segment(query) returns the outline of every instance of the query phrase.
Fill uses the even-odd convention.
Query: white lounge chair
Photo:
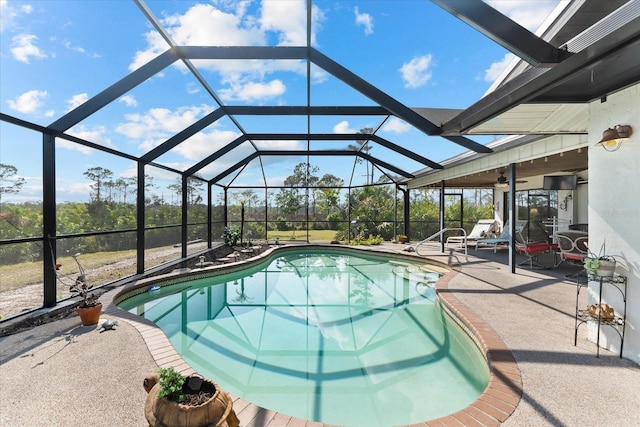
[[[466,237],[467,245],[471,244],[473,245],[479,239],[487,237],[488,233],[494,231],[496,222],[494,219],[480,219],[474,226],[472,230]],[[461,235],[447,237],[446,244],[456,243],[463,247],[465,239],[465,237]]]
[[[510,228],[509,221],[506,221],[502,232],[499,237],[495,238],[481,239],[476,240],[476,250],[481,246],[489,246],[493,248],[495,254],[499,245],[506,245],[508,246],[511,241]],[[523,231],[527,223],[527,220],[516,220],[516,229],[521,232]]]

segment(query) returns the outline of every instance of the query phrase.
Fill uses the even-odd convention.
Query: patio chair
[[[560,259],[558,265],[563,262],[566,261],[570,263],[582,265],[584,259],[588,254],[588,232],[575,230],[569,230],[556,232],[555,237],[559,251]]]
[[[474,226],[471,232],[467,234],[466,239],[467,245],[471,242],[473,245],[478,239],[487,237],[487,235],[495,230],[496,221],[493,219],[480,219]],[[465,241],[465,236],[459,235],[447,237],[446,244],[453,243],[459,243],[462,248]]]
[[[493,247],[494,254],[495,252],[496,254],[498,246],[510,245],[511,239],[509,221],[506,221],[502,232],[497,238],[493,238],[481,239],[476,240],[476,250],[482,246],[488,246]],[[522,232],[528,222],[525,220],[516,220],[516,229]]]
[[[529,263],[529,268],[533,269],[535,264],[536,267],[545,269],[549,268],[538,261],[538,256],[542,253],[549,253],[552,249],[552,245],[546,241],[537,241],[527,242],[520,231],[516,229],[515,240],[515,250],[527,258],[525,260],[518,264],[518,267]]]

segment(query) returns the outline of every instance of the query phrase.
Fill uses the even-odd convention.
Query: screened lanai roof
[[[606,102],[609,95],[637,83],[640,79],[640,1],[617,0],[609,2],[591,1],[571,2],[552,13],[537,33],[544,40],[566,52],[568,56],[555,63],[546,63],[541,59],[514,56],[509,64],[483,97],[454,118],[442,123],[441,128],[444,134],[488,134],[515,135],[487,144],[495,151],[489,155],[465,153],[442,162],[444,170],[428,168],[416,172],[417,178],[408,182],[411,188],[438,185],[443,181],[447,187],[494,187],[501,171],[508,177],[507,166],[511,163],[517,163],[517,179],[526,182],[526,178],[550,174],[577,173],[588,169],[589,103],[595,101]]]
[[[532,33],[548,19],[560,19],[560,10],[574,4],[593,5],[600,2],[536,1],[534,6],[525,2],[390,1],[370,2],[288,1],[236,2],[136,2],[58,2],[51,9],[40,3],[4,2],[3,10],[2,118],[24,120],[45,127],[47,132],[61,137],[57,146],[68,151],[60,159],[75,165],[101,165],[100,152],[124,154],[117,174],[136,174],[130,161],[142,160],[160,175],[165,171],[194,176],[224,186],[280,186],[295,164],[309,163],[343,179],[346,185],[359,185],[369,179],[369,164],[375,165],[375,179],[406,181],[425,168],[439,170],[443,160],[465,152],[490,153],[493,136],[464,136],[535,95],[539,74],[558,76],[549,85],[564,100],[580,89],[566,79],[576,68],[578,53],[562,46],[571,34],[546,41]],[[488,72],[511,53],[521,56],[532,68],[525,77],[515,78],[481,99],[494,81]],[[602,8],[596,12],[579,8],[571,14],[596,21],[610,12]],[[608,73],[617,81],[587,94],[592,97],[629,79],[629,73]],[[637,18],[620,25],[637,41]],[[474,132],[481,134],[513,133],[497,126]],[[604,49],[622,41],[617,37],[599,49],[599,62],[605,59]],[[580,56],[591,58],[591,51],[581,46]],[[539,13],[532,20],[528,10]],[[58,176],[71,172],[58,169]],[[524,95],[514,101],[513,93]]]

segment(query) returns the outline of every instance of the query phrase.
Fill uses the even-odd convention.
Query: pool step
[[[427,270],[421,266],[410,264],[397,264],[393,269],[394,274],[400,277],[413,281],[421,283],[426,285],[431,286],[437,281],[440,276],[440,274],[436,272]]]

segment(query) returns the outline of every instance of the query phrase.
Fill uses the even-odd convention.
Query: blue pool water
[[[239,272],[172,285],[125,300],[119,306],[153,321],[164,331],[178,352],[197,372],[216,381],[226,390],[254,404],[300,418],[344,426],[386,427],[420,422],[450,414],[469,405],[482,393],[488,382],[488,368],[478,349],[458,326],[445,315],[436,300],[433,284],[439,275],[426,267],[345,250],[302,250],[277,254],[259,265]]]

